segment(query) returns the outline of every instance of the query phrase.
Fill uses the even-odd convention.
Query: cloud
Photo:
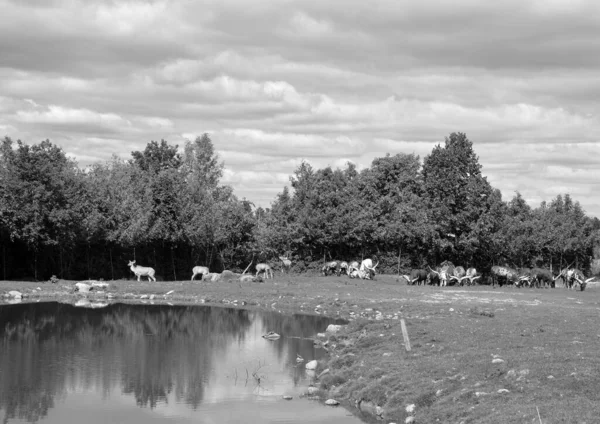
[[[452,131],[464,131],[472,141],[488,178],[508,199],[518,190],[535,204],[570,191],[589,213],[600,216],[600,202],[593,200],[598,187],[600,129],[597,30],[600,25],[600,4],[588,0],[484,3],[473,0],[451,2],[380,0],[370,3],[354,0],[324,2],[315,0],[257,1],[250,7],[240,0],[208,0],[201,2],[154,0],[62,0],[21,2],[0,0],[0,49],[3,53],[0,73],[0,131],[30,143],[49,138],[77,158],[81,165],[142,149],[151,140],[165,139],[181,146],[187,140],[208,131],[227,168],[223,181],[232,184],[237,194],[267,207],[303,159],[315,166],[344,167],[348,159],[360,167],[369,166],[375,156],[413,152],[423,158]]]

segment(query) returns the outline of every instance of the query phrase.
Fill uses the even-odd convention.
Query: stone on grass
[[[342,325],[329,324],[326,330],[326,332],[337,333],[342,327]]]
[[[415,418],[414,416],[410,416],[405,419],[405,424],[411,424],[415,422]]]
[[[506,389],[499,389],[498,392],[500,394],[509,393],[510,391]]]
[[[339,402],[337,400],[333,399],[329,399],[325,401],[325,404],[331,406],[335,406],[339,405]]]
[[[21,292],[13,290],[12,290],[8,292],[8,297],[11,297],[15,299],[20,299],[24,296],[23,295]]]
[[[500,358],[496,358],[492,360],[492,363],[495,364],[503,363],[506,362],[502,359]]]
[[[409,404],[411,405],[407,405],[405,409],[407,413],[411,413],[411,414],[415,411],[416,405],[414,404]]]
[[[293,398],[292,396],[288,395],[283,395],[283,399],[286,400],[292,400]]]

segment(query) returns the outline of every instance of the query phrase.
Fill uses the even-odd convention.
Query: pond
[[[287,316],[272,312],[203,306],[134,305],[114,304],[98,309],[82,308],[65,304],[51,302],[0,306],[0,415],[4,423],[29,422],[56,423],[72,422],[99,423],[227,423],[250,422],[273,423],[361,423],[344,408],[330,407],[301,397],[312,380],[305,368],[306,361],[322,358],[326,352],[314,347],[310,338],[335,321],[324,317],[303,315]],[[283,336],[272,342],[261,337],[270,330]],[[282,395],[291,395],[293,400],[284,400]]]

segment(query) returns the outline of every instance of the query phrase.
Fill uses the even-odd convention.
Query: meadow
[[[347,277],[276,274],[274,279],[259,283],[241,283],[237,280],[153,282],[129,280],[109,281],[107,289],[87,294],[73,292],[74,281],[59,280],[56,284],[44,283],[0,281],[0,293],[17,289],[25,295],[23,301],[56,300],[73,303],[86,299],[95,302],[117,301],[139,303],[208,304],[276,310],[286,314],[299,312],[345,318],[350,323],[335,334],[328,333],[315,341],[330,352],[328,363],[319,364],[320,370],[329,369],[316,383],[322,399],[334,398],[367,422],[376,422],[378,414],[385,422],[448,423],[596,423],[600,414],[600,396],[597,389],[600,385],[598,350],[600,346],[600,286],[592,283],[584,290],[516,288],[512,285],[494,289],[488,286],[458,287],[410,286],[399,283],[395,275],[379,275],[375,281],[353,280]],[[400,322],[405,321],[411,349],[407,351]]]

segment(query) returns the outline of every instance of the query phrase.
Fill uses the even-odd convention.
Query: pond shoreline
[[[595,399],[600,377],[584,371],[600,365],[596,352],[600,347],[600,338],[596,333],[600,292],[594,287],[584,292],[566,291],[562,289],[529,289],[477,287],[464,288],[399,285],[395,276],[378,276],[376,281],[353,280],[343,277],[276,275],[275,279],[260,283],[185,281],[149,283],[131,280],[111,281],[106,291],[84,294],[73,292],[74,281],[60,281],[56,284],[0,281],[0,293],[17,289],[27,296],[22,302],[53,301],[72,303],[87,298],[91,303],[116,302],[143,304],[202,305],[274,311],[285,314],[304,313],[348,320],[349,324],[338,331],[318,338],[329,353],[329,360],[319,365],[319,371],[330,370],[318,380],[321,401],[332,397],[365,422],[463,422],[494,423],[531,421],[537,418],[536,404],[544,422],[559,421],[582,422],[600,414],[600,406],[589,401]],[[400,323],[404,318],[412,350],[406,350]],[[571,325],[575,313],[578,326]]]

